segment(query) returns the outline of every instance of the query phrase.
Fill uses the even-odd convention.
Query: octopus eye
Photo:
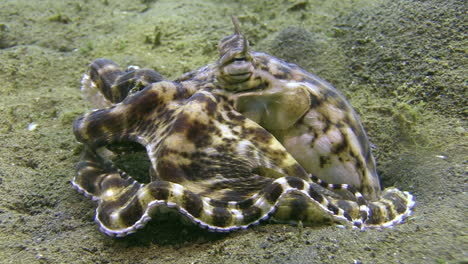
[[[238,85],[247,82],[253,74],[254,70],[254,61],[253,57],[249,52],[249,44],[246,38],[241,34],[237,19],[233,16],[232,18],[235,28],[235,34],[223,38],[218,45],[218,48],[220,52],[220,59],[218,60],[219,74],[217,77],[225,86],[225,90],[230,85]]]
[[[237,57],[239,58],[234,58],[234,61],[246,61],[246,58],[244,57]]]
[[[227,83],[239,83],[247,81],[252,76],[254,70],[252,61],[243,56],[241,57],[237,57],[233,58],[230,62],[225,65],[221,67],[222,77]]]

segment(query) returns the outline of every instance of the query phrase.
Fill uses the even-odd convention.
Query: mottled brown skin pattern
[[[360,190],[367,199],[376,200],[380,195],[380,184],[376,170],[375,162],[371,152],[368,139],[357,114],[341,93],[328,83],[294,64],[287,63],[267,54],[251,51],[243,35],[237,33],[223,39],[219,45],[221,56],[218,62],[186,74],[176,80],[179,81],[194,80],[201,83],[215,83],[222,94],[234,100],[236,110],[265,128],[277,138],[308,172],[331,183],[343,183],[350,184]],[[241,73],[247,76],[241,80],[230,77],[230,73],[237,77]]]
[[[83,89],[95,106],[102,107],[77,119],[74,124],[74,134],[85,146],[73,183],[78,190],[98,201],[96,219],[105,235],[124,236],[140,228],[164,207],[174,208],[193,222],[212,231],[224,232],[245,228],[268,218],[283,222],[332,222],[352,225],[361,228],[376,226],[389,226],[402,221],[409,214],[414,203],[410,194],[393,188],[381,192],[368,141],[357,116],[345,99],[330,85],[294,65],[283,62],[266,54],[251,52],[234,19],[237,33],[221,40],[219,47],[221,55],[218,62],[186,74],[172,82],[164,81],[157,72],[147,69],[130,69],[124,72],[112,61],[99,59],[91,63],[89,73],[83,79]],[[141,184],[112,164],[109,147],[112,143],[136,142],[146,147],[150,164],[151,183]],[[327,184],[324,179],[336,184]]]

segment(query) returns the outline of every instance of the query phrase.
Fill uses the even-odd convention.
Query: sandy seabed
[[[9,263],[467,263],[467,144],[467,29],[466,3],[462,1],[390,1],[368,0],[346,1],[226,1],[152,0],[50,1],[3,0],[0,6],[0,262]],[[110,238],[99,232],[97,224],[93,222],[95,203],[75,191],[70,184],[81,148],[72,135],[71,127],[74,119],[90,109],[79,92],[81,76],[90,62],[99,57],[109,58],[123,65],[138,65],[155,69],[169,79],[217,60],[217,41],[233,31],[229,15],[236,15],[255,50],[266,52],[290,62],[296,63],[330,82],[345,94],[359,113],[373,144],[383,185],[396,187],[414,193],[417,203],[415,213],[403,224],[388,229],[359,231],[330,226],[303,227],[275,224],[264,224],[229,234],[215,234],[181,224],[177,218],[153,221],[139,233],[120,239]]]

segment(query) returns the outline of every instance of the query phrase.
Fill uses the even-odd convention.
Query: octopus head
[[[235,34],[225,37],[219,42],[218,47],[220,53],[220,57],[217,63],[219,71],[217,77],[218,80],[225,89],[237,91],[240,90],[247,89],[248,85],[243,85],[250,80],[254,72],[254,61],[253,57],[249,51],[249,45],[248,41],[243,34],[241,34],[238,22],[236,18],[232,16],[232,20],[235,27]]]

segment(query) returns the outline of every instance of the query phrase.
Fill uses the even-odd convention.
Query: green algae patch
[[[431,1],[413,2],[403,5],[399,2],[394,2],[383,5],[384,8],[371,11],[364,11],[358,15],[349,16],[342,20],[341,28],[346,32],[343,45],[345,46],[350,68],[355,81],[364,84],[377,96],[386,97],[396,96],[410,104],[416,105],[422,103],[426,103],[428,108],[444,115],[459,117],[466,115],[466,111],[468,90],[465,81],[460,77],[467,74],[467,68],[462,66],[468,64],[467,53],[467,44],[462,32],[466,22],[462,19],[464,11],[463,5],[456,1],[448,2],[443,5],[437,5]]]

